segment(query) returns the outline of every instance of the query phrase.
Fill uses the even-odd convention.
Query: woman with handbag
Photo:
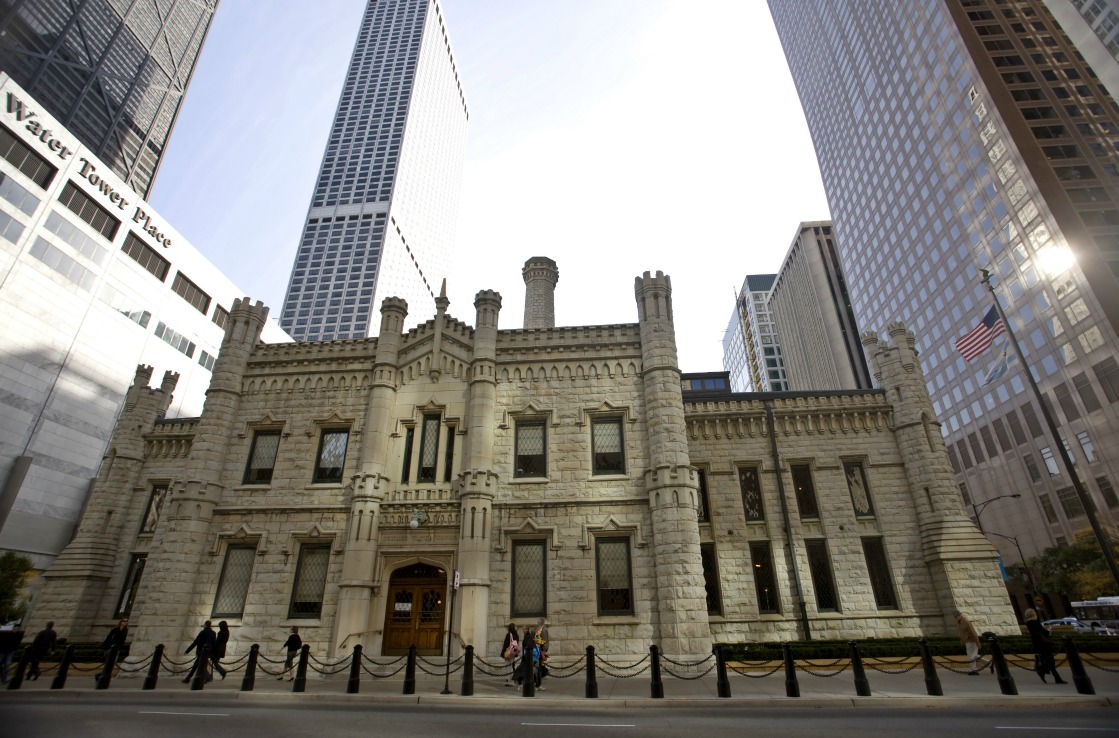
[[[517,674],[518,666],[518,658],[520,654],[520,645],[518,641],[518,631],[515,623],[510,622],[507,626],[507,632],[503,641],[501,654],[506,663],[511,664],[511,673],[504,684],[507,686],[513,686],[521,684]]]

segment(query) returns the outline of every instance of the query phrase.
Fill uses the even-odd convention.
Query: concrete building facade
[[[836,389],[870,389],[873,385],[859,338],[859,333],[841,265],[830,221],[800,223],[768,296],[768,308],[773,317],[789,389],[796,391],[814,391]]]
[[[635,280],[636,324],[500,329],[501,296],[487,289],[476,293],[472,326],[453,318],[442,290],[433,317],[409,329],[409,306],[397,297],[382,302],[379,338],[273,345],[258,342],[268,309],[241,299],[231,308],[205,409],[198,419],[165,420],[166,388],[150,389],[151,366],[140,366],[77,536],[50,570],[29,627],[49,618],[73,640],[92,639],[122,614],[131,617],[135,654],[188,642],[203,619],[226,619],[232,629],[231,659],[296,627],[317,656],[341,655],[359,643],[369,655],[403,654],[411,644],[427,655],[473,643],[481,656],[496,657],[507,622],[549,621],[552,657],[575,658],[591,643],[604,655],[640,658],[654,642],[668,655],[705,657],[714,642],[915,635],[952,631],[951,610],[963,608],[984,631],[1017,632],[992,547],[969,520],[959,499],[909,331],[891,324],[888,339],[863,336],[882,389],[843,392],[740,394],[717,382],[695,384],[678,370],[670,278],[647,272]]]
[[[388,296],[402,297],[415,309],[433,312],[437,289],[450,268],[469,113],[440,5],[436,0],[369,0],[361,23],[286,292],[279,324],[297,340],[334,340],[376,335],[376,307]]]
[[[138,362],[156,363],[176,376],[174,398],[167,396],[166,416],[196,416],[201,412],[227,317],[238,289],[104,163],[7,76],[0,73],[0,303],[5,318],[0,335],[0,546],[31,557],[37,568],[44,568],[71,539]],[[272,321],[263,331],[268,342],[291,340]]]
[[[735,310],[724,334],[724,367],[729,371],[733,390],[741,392],[760,392],[783,391],[789,388],[776,327],[769,307],[768,296],[777,275],[747,275],[737,297]]]
[[[801,0],[770,0],[770,6],[813,136],[855,314],[864,325],[896,317],[916,332],[936,415],[942,418],[951,460],[963,498],[982,511],[983,529],[1018,538],[1025,557],[1068,542],[1088,526],[1085,503],[1076,496],[1067,473],[1056,461],[1058,444],[1067,444],[1103,526],[1114,529],[1119,520],[1119,459],[1107,450],[1119,447],[1119,190],[1119,112],[1114,95],[1101,81],[1112,69],[1094,69],[1042,0],[982,0],[873,4],[843,0],[822,5]],[[1052,438],[1040,423],[1041,411],[1016,363],[1001,379],[991,380],[1007,339],[969,364],[954,347],[955,341],[977,326],[994,299],[980,281],[985,268],[1047,401],[1055,410],[1061,438]],[[1020,559],[1015,546],[994,537],[1009,563]]]

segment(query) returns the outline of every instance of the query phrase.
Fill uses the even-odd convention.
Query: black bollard
[[[301,648],[299,661],[296,672],[296,676],[293,685],[293,693],[300,693],[305,692],[307,672],[309,657],[309,645],[305,644]]]
[[[593,645],[586,646],[586,660],[587,672],[585,688],[585,697],[591,699],[598,699],[598,689],[595,660],[595,650]]]
[[[142,687],[142,691],[150,691],[156,689],[158,681],[158,676],[164,651],[164,644],[157,644],[149,669]]]
[[[786,678],[786,695],[789,697],[800,697],[800,691],[795,669],[795,665],[790,644],[786,642],[782,647],[784,659],[784,663]]]
[[[203,646],[198,649],[196,666],[194,676],[190,686],[191,691],[198,691],[203,690],[208,675],[208,671],[207,667],[209,662],[210,650],[209,646]]]
[[[850,656],[857,696],[871,696],[871,691],[858,648],[857,643],[853,640],[849,641]]]
[[[520,666],[520,672],[522,680],[522,697],[533,697],[535,694],[535,681],[533,657],[533,652],[535,648],[535,642],[532,628],[525,631],[522,646],[522,658]]]
[[[255,676],[258,665],[259,653],[259,644],[253,644],[250,649],[245,671],[240,689],[240,691],[253,691],[255,684]]]
[[[1079,694],[1096,694],[1091,680],[1087,674],[1071,636],[1064,636],[1062,640],[1065,648],[1068,665],[1072,674],[1073,682]]]
[[[101,674],[97,677],[96,690],[103,690],[108,689],[111,681],[113,669],[116,663],[119,647],[118,645],[113,645],[110,649],[109,653],[105,660]],[[60,677],[62,675],[60,668]]]
[[[473,696],[474,692],[473,666],[474,650],[473,645],[467,645],[465,650],[463,672],[461,683],[461,696]]]
[[[651,681],[650,688],[651,698],[658,699],[664,697],[664,690],[661,676],[659,648],[655,644],[650,646],[651,662]]]
[[[416,684],[416,650],[415,645],[410,645],[408,650],[403,688],[402,694],[408,695],[415,694]]]
[[[51,690],[63,689],[66,681],[69,668],[73,661],[74,653],[74,648],[73,644],[69,644],[66,648],[59,666],[58,672],[52,681]],[[98,685],[98,689],[103,688]]]
[[[11,690],[20,688],[23,682],[31,657],[31,650],[30,646],[25,646],[14,675],[8,682],[7,689]]]
[[[998,681],[1002,694],[1007,695],[1018,695],[1015,683],[1011,674],[1000,645],[996,636],[992,634],[988,637]]]
[[[731,698],[731,692],[722,645],[717,643],[712,649],[716,659],[717,685],[717,693],[719,698]]]
[[[360,679],[362,660],[362,652],[363,648],[360,643],[354,646],[351,662],[349,678],[347,684],[347,694],[358,694],[360,687]]]
[[[918,641],[919,650],[924,672],[924,678],[928,695],[933,696],[943,696],[943,690],[936,669],[935,663],[933,659],[926,639],[923,638]]]

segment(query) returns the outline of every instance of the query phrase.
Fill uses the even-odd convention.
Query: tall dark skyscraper
[[[465,146],[468,112],[442,12],[436,0],[368,0],[291,274],[280,323],[297,340],[325,340],[364,337],[377,330],[379,305],[388,296],[404,297],[413,316],[434,315],[436,295],[449,270]]]
[[[1068,446],[1104,527],[1119,523],[1119,369],[1119,106],[1101,81],[1115,70],[1092,68],[1049,9],[1069,0],[828,0],[768,0],[814,140],[852,300],[860,327],[880,330],[899,319],[913,329],[961,491],[986,530],[1019,537],[1025,556],[1068,542],[1088,525],[1083,507],[1057,458],[1056,443]],[[1041,413],[1018,365],[1000,378],[992,374],[1007,339],[970,364],[954,348],[955,341],[977,325],[993,301],[979,279],[986,268],[1063,437],[1052,439],[1039,420]],[[1002,539],[990,538],[1012,562],[1018,552]],[[1115,57],[1093,55],[1109,66]]]
[[[218,0],[0,0],[0,67],[85,145],[142,196],[148,196]]]

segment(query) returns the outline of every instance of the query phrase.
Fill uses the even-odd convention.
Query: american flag
[[[1005,325],[998,315],[996,307],[992,306],[985,315],[980,323],[971,331],[956,341],[955,346],[966,361],[970,362],[979,356],[991,346],[996,336],[1005,332]]]

